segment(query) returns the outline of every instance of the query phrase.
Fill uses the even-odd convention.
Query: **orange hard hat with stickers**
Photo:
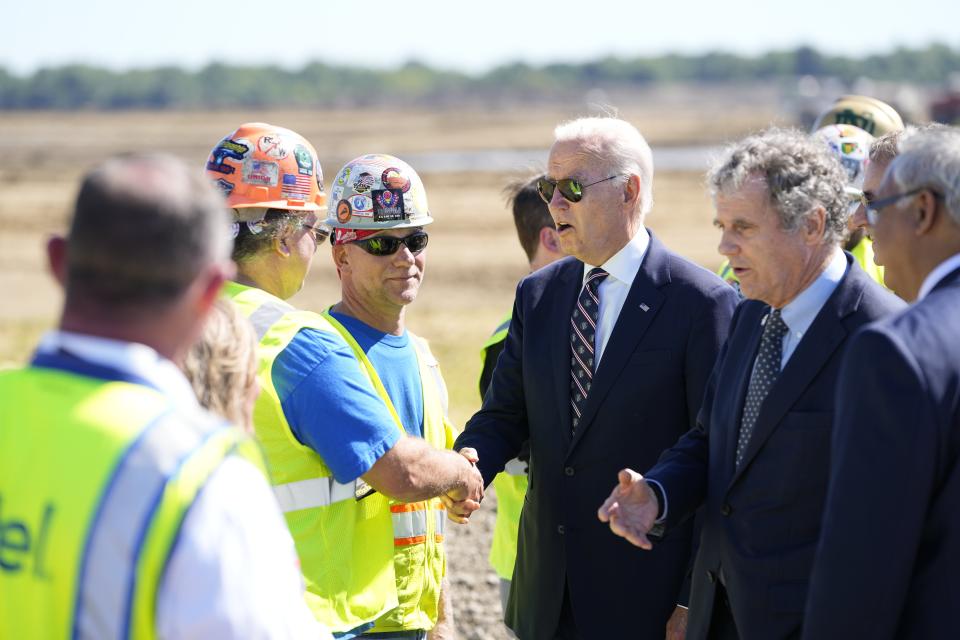
[[[323,176],[315,149],[305,138],[290,130],[264,123],[246,123],[221,140],[212,150],[206,164],[206,172],[226,197],[228,206],[235,210],[238,218],[244,219],[244,209],[281,209],[295,211],[326,212],[327,199],[323,186]]]

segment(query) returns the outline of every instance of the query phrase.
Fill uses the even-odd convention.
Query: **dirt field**
[[[261,120],[298,130],[317,146],[328,184],[343,162],[362,153],[377,151],[399,155],[432,151],[500,148],[547,149],[555,123],[578,114],[570,110],[537,111],[521,110],[499,113],[415,113],[369,112],[358,115],[339,112],[246,113],[2,114],[0,120],[0,284],[11,302],[0,309],[0,362],[27,359],[38,336],[55,322],[60,295],[44,268],[43,241],[49,233],[63,231],[80,174],[111,153],[128,150],[168,150],[200,168],[214,143],[242,121]],[[509,176],[502,173],[422,173],[436,224],[432,226],[426,278],[419,300],[409,309],[409,327],[429,339],[443,367],[451,395],[451,418],[460,426],[478,407],[479,346],[511,305],[515,284],[527,269],[500,191]],[[458,625],[464,638],[507,638],[500,626],[497,581],[485,562],[496,502],[491,497],[474,523],[451,534],[451,576]],[[702,175],[695,173],[658,173],[654,188],[656,205],[647,223],[669,247],[712,269],[719,265],[710,203],[704,192]],[[727,140],[768,123],[771,110],[748,112],[730,110],[719,120],[713,105],[679,109],[668,104],[622,110],[622,115],[639,125],[653,145],[714,143]],[[327,249],[322,247],[305,287],[292,302],[305,308],[320,309],[336,301],[338,288]]]

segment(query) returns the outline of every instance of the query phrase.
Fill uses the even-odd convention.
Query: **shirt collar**
[[[43,336],[37,349],[38,353],[50,354],[63,350],[89,363],[112,368],[146,380],[181,406],[197,406],[198,402],[191,386],[182,372],[173,362],[162,356],[151,347],[138,343],[127,342],[65,331],[53,330]]]
[[[790,331],[801,337],[807,331],[821,309],[839,284],[845,273],[848,265],[845,254],[840,249],[836,248],[827,266],[811,284],[782,309],[782,318]]]
[[[955,254],[937,266],[927,275],[922,284],[917,297],[917,301],[921,300],[933,290],[936,285],[948,275],[960,267],[960,254]]]
[[[639,270],[650,243],[650,235],[644,227],[640,226],[639,230],[624,247],[605,262],[601,267],[613,278],[630,286]],[[587,274],[596,266],[584,263],[583,280],[585,281]]]

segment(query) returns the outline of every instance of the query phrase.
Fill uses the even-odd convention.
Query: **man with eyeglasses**
[[[471,509],[478,507],[483,491],[482,479],[471,461],[449,450],[455,436],[447,417],[447,392],[438,365],[425,340],[406,329],[406,309],[417,297],[426,267],[428,235],[424,228],[433,222],[422,180],[410,166],[394,156],[369,153],[346,164],[334,178],[328,224],[334,228],[332,255],[341,283],[341,300],[322,314],[351,348],[352,355],[367,379],[364,394],[376,393],[377,411],[387,410],[391,419],[377,422],[375,432],[353,434],[353,448],[369,447],[374,464],[364,478],[378,493],[367,498],[371,510],[377,502],[392,524],[392,535],[388,535],[395,605],[382,613],[364,637],[392,640],[398,638],[423,638],[429,630],[432,638],[453,637],[445,575],[446,565],[443,537],[447,516],[438,495],[469,503]],[[342,402],[356,402],[353,389],[333,386],[321,399],[340,396]],[[328,435],[322,431],[312,435],[320,447]],[[374,545],[367,549],[371,555],[382,552]],[[324,431],[341,427],[331,423]]]
[[[346,340],[338,316],[301,311],[284,301],[301,289],[318,246],[330,233],[322,217],[328,208],[321,170],[314,148],[297,133],[267,124],[251,122],[227,136],[212,151],[206,170],[226,195],[235,217],[233,258],[237,264],[237,279],[226,287],[227,294],[253,324],[258,338],[258,378],[262,390],[254,408],[254,429],[268,459],[274,491],[298,549],[308,605],[316,618],[340,638],[352,638],[368,631],[387,613],[412,629],[399,637],[421,638],[437,621],[440,580],[433,571],[420,583],[400,578],[414,566],[423,566],[429,553],[431,569],[437,562],[441,519],[422,503],[446,491],[459,498],[480,499],[482,479],[467,459],[440,448],[452,440],[441,420],[424,421],[423,437],[411,437],[398,425],[398,415],[410,416],[406,402],[386,403],[382,392],[398,379],[384,374],[381,385],[365,359],[359,364],[355,340]],[[364,198],[381,191],[377,212],[380,217],[397,215],[394,224],[407,227],[402,190],[372,182],[366,176],[356,176]],[[395,269],[380,284],[402,298],[410,289],[411,269]],[[402,257],[421,252],[426,243],[426,234],[408,229],[417,237],[406,238]],[[434,419],[440,390],[425,383],[423,409]],[[388,238],[368,238],[364,248],[383,254],[396,247]],[[397,563],[394,556],[407,548],[420,554],[420,562]],[[417,178],[418,189],[410,194],[426,213],[425,196]],[[339,201],[345,181],[342,171],[334,190]],[[383,180],[401,180],[404,175],[384,172]],[[382,311],[384,307],[373,304],[361,308]],[[345,265],[344,278],[350,278],[351,268]],[[339,206],[340,219],[350,219]],[[410,594],[425,595],[421,602]]]
[[[521,639],[626,637],[662,639],[680,597],[692,544],[692,523],[677,528],[652,554],[641,554],[612,536],[596,517],[596,508],[608,493],[610,478],[626,465],[653,464],[660,452],[693,426],[706,382],[736,304],[735,292],[714,275],[669,251],[643,224],[653,204],[653,162],[649,145],[632,125],[616,118],[584,118],[557,126],[546,175],[538,188],[554,219],[564,258],[524,278],[519,285],[508,335],[481,410],[472,417],[454,447],[468,454],[479,453],[478,465],[488,483],[518,454],[524,441],[530,441],[529,484],[521,520],[517,554],[505,622]],[[447,504],[451,512],[468,515],[458,504]]]
[[[822,532],[811,579],[803,638],[940,638],[956,636],[956,567],[960,565],[960,394],[960,339],[960,129],[942,126],[905,136],[867,209],[870,229],[885,265],[888,282],[904,298],[914,302],[908,309],[863,328],[850,342],[839,376],[830,480]]]
[[[644,476],[626,469],[599,513],[613,531],[641,548],[652,548],[648,534],[657,522],[669,531],[699,510],[704,525],[694,568],[687,638],[796,638],[801,631],[809,577],[819,533],[828,477],[836,382],[846,342],[859,327],[902,308],[903,303],[870,278],[851,255],[840,249],[849,213],[845,172],[822,143],[796,131],[772,129],[734,144],[708,176],[716,211],[715,224],[721,232],[719,251],[731,261],[746,299],[738,308],[703,400],[696,426],[667,451]]]

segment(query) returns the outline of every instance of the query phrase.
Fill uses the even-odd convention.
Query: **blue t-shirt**
[[[423,437],[423,396],[418,362],[415,348],[406,330],[399,336],[387,334],[354,318],[337,313],[331,313],[351,334],[372,363],[398,414],[406,432],[410,435]]]
[[[351,349],[338,334],[306,328],[301,330],[275,360],[271,374],[286,418],[296,438],[321,456],[339,483],[349,483],[366,473],[399,439],[401,435],[391,415],[362,370]],[[415,351],[408,335],[392,336],[384,334],[356,320],[337,314],[336,318],[345,325],[367,354],[376,369],[408,432],[415,436],[422,433],[422,394]],[[412,365],[400,356],[405,353],[412,357]],[[407,393],[414,380],[416,393]]]

